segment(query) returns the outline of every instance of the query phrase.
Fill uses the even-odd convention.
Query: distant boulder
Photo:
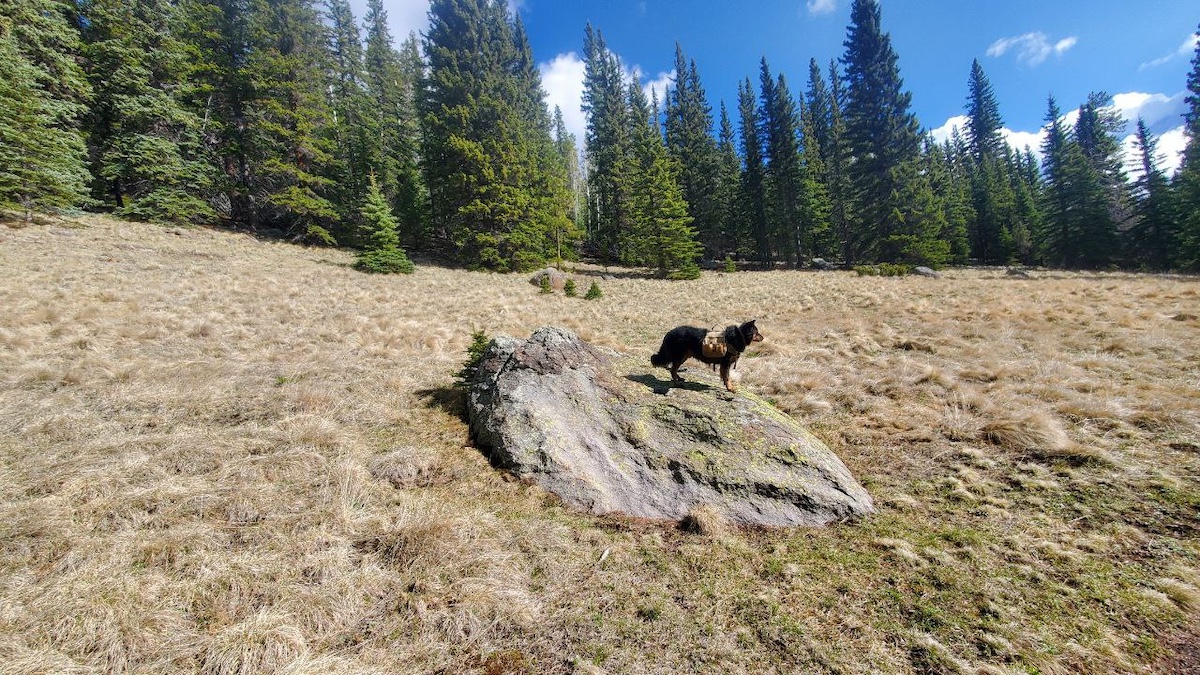
[[[530,283],[535,286],[541,286],[543,278],[549,278],[550,287],[557,291],[561,291],[564,289],[568,276],[564,273],[554,268],[549,267],[538,271],[529,279]]]
[[[811,266],[816,269],[824,271],[836,270],[836,265],[835,265],[821,258],[813,258],[811,261]]]
[[[919,266],[912,269],[913,274],[936,279],[941,277],[940,273],[928,267],[923,266]]]
[[[754,395],[725,393],[716,377],[700,367],[687,371],[688,383],[673,388],[665,371],[653,372],[645,355],[630,356],[586,343],[565,328],[540,328],[527,341],[501,335],[489,345],[469,389],[468,413],[475,442],[488,449],[495,464],[533,481],[562,498],[566,504],[598,514],[621,514],[641,518],[681,520],[698,508],[733,523],[763,525],[819,525],[873,512],[872,499],[833,452],[794,420]]]

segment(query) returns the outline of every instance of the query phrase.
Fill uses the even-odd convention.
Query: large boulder
[[[703,505],[735,523],[765,525],[819,525],[873,512],[872,499],[833,452],[794,420],[754,395],[724,392],[718,379],[694,363],[684,385],[671,387],[666,371],[652,371],[647,355],[631,356],[588,344],[564,328],[541,328],[525,341],[501,335],[490,343],[471,384],[468,405],[470,428],[477,443],[489,450],[493,463],[534,481],[576,507],[598,514],[615,513],[651,519],[681,519]]]

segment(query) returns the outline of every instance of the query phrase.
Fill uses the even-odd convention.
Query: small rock
[[[1006,275],[1015,277],[1020,278],[1032,278],[1030,274],[1027,270],[1020,268],[1008,268],[1006,271]]]
[[[922,276],[936,279],[941,277],[940,273],[928,267],[922,266],[918,266],[912,270],[914,274]]]

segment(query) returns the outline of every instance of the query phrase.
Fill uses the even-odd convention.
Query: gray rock
[[[813,258],[811,261],[811,266],[816,269],[826,271],[835,270],[837,266],[821,258]]]
[[[914,274],[931,278],[941,278],[940,273],[928,267],[922,266],[918,266],[912,270]]]
[[[481,361],[469,393],[468,414],[475,442],[489,449],[494,463],[551,490],[569,504],[597,514],[616,513],[651,519],[681,519],[698,506],[708,506],[732,523],[768,525],[818,525],[873,512],[872,499],[835,454],[794,420],[754,395],[723,392],[716,376],[697,366],[688,371],[689,383],[671,388],[666,372],[653,373],[646,356],[628,356],[584,342],[565,328],[540,328],[527,341],[504,336],[494,339]]]
[[[537,272],[529,279],[530,283],[536,286],[540,286],[543,278],[549,277],[551,288],[558,291],[562,291],[565,287],[568,276],[564,273],[554,268],[547,267]]]

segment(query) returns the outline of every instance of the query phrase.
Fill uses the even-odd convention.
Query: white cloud
[[[397,47],[408,38],[409,34],[415,32],[419,35],[429,27],[428,14],[431,0],[384,0],[384,7],[388,17],[388,24]],[[519,11],[529,10],[527,0],[505,0],[510,15],[514,15]],[[356,17],[361,20],[367,13],[367,0],[351,0],[351,6]]]
[[[675,72],[673,68],[670,72],[661,72],[653,79],[645,82],[642,85],[648,99],[656,94],[660,109],[665,105],[667,89],[673,85],[675,81]],[[640,75],[640,68],[635,68],[636,72]]]
[[[1195,34],[1191,34],[1174,52],[1139,65],[1139,71],[1164,65],[1179,58],[1186,58],[1194,53],[1200,40]]]
[[[1023,151],[1028,146],[1037,153],[1044,133],[1040,130],[1035,132],[1015,131],[1007,128],[1001,128],[1001,134],[1011,147],[1018,151]],[[951,137],[956,128],[964,138],[966,133],[966,126],[969,120],[967,115],[959,115],[950,118],[940,127],[931,130],[931,134],[937,142],[942,143]]]
[[[584,87],[585,63],[573,52],[558,55],[548,62],[539,64],[543,88],[546,93],[547,106],[552,113],[556,105],[562,110],[564,123],[568,131],[576,136],[577,145],[581,147],[585,137],[586,119],[581,108]]]
[[[1078,42],[1078,38],[1074,36],[1071,36],[1057,41],[1053,48],[1053,52],[1057,55],[1061,55],[1070,49]]]
[[[1141,116],[1158,141],[1158,165],[1168,176],[1177,171],[1182,161],[1182,154],[1187,142],[1181,115],[1185,109],[1185,91],[1170,97],[1160,93],[1150,94],[1135,92],[1114,95],[1112,105],[1127,123],[1122,140],[1126,170],[1132,177],[1137,174],[1137,158],[1133,150],[1136,120]],[[1023,152],[1027,146],[1041,161],[1041,145],[1045,135],[1045,127],[1032,131],[1024,131],[1001,128],[1001,134],[1012,149]],[[949,117],[943,125],[930,131],[935,140],[941,143],[950,138],[955,128],[963,135],[969,118],[964,115]],[[1065,126],[1073,127],[1078,117],[1078,109],[1073,109],[1061,117]]]
[[[930,133],[938,143],[943,143],[950,139],[956,127],[961,135],[965,132],[968,116],[964,115],[959,115],[948,118],[946,122],[940,127],[931,130]]]
[[[1052,45],[1047,34],[1040,32],[1031,32],[1022,35],[998,40],[988,47],[986,54],[992,57],[1000,57],[1011,51],[1016,51],[1018,62],[1031,67],[1037,66],[1044,62],[1052,55],[1060,56],[1077,44],[1078,40],[1074,35],[1059,40]]]
[[[1161,156],[1159,166],[1168,175],[1173,175],[1180,168],[1184,151],[1188,141],[1184,126],[1181,125],[1158,136],[1158,151]]]
[[[1182,117],[1187,110],[1186,91],[1169,97],[1160,93],[1149,94],[1138,92],[1121,93],[1113,96],[1112,104],[1128,124],[1126,131],[1132,131],[1137,120],[1140,116],[1154,133],[1164,132],[1182,124]]]
[[[428,13],[430,4],[430,0],[385,0],[384,6],[388,19],[388,25],[397,48],[413,32],[419,33],[428,29]],[[361,20],[367,14],[367,0],[351,0],[351,5],[355,15]]]
[[[806,0],[806,8],[809,14],[815,16],[819,16],[831,14],[837,10],[837,0]]]

